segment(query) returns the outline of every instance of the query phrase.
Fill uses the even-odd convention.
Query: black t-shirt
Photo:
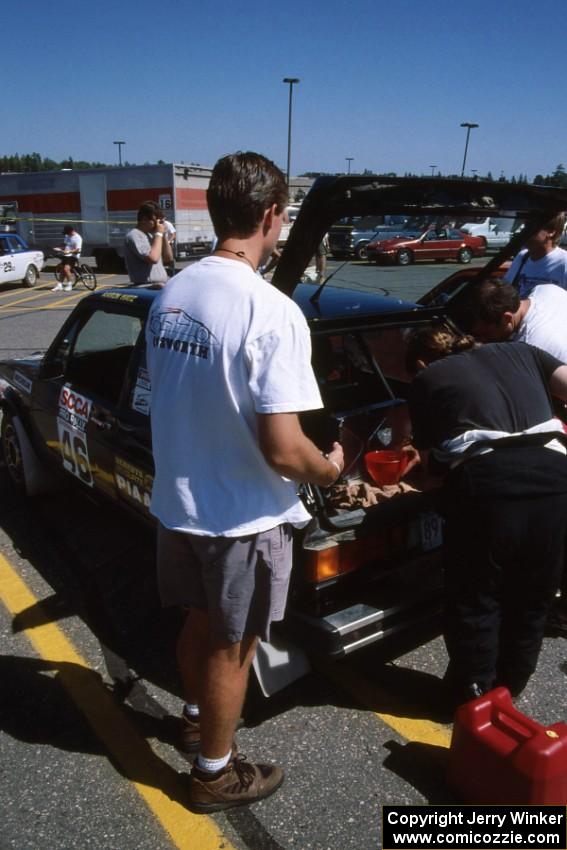
[[[420,450],[430,449],[471,429],[485,429],[503,431],[508,433],[519,432],[552,418],[553,414],[551,399],[547,386],[550,376],[562,363],[550,354],[527,344],[506,342],[484,345],[434,362],[416,376],[411,386],[409,405],[413,428],[413,443]]]

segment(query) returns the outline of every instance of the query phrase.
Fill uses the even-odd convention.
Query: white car
[[[44,264],[44,255],[41,251],[31,250],[24,240],[18,235],[14,233],[0,233],[0,284],[12,282],[22,282],[25,286],[33,287],[37,281]]]
[[[485,241],[487,248],[497,249],[507,245],[516,229],[514,219],[502,218],[492,218],[488,217],[480,221],[461,224],[459,228],[470,235],[483,237]]]

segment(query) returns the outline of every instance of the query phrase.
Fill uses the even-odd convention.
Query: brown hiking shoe
[[[256,764],[248,762],[243,754],[236,754],[224,769],[217,774],[209,774],[194,765],[190,776],[189,795],[190,809],[197,813],[208,813],[248,804],[267,798],[280,787],[284,779],[283,771],[278,765]]]

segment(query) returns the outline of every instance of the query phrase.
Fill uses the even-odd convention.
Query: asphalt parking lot
[[[280,792],[257,806],[206,818],[190,814],[183,804],[189,765],[174,747],[176,720],[182,703],[172,654],[179,615],[158,608],[153,572],[154,540],[150,531],[73,491],[29,502],[16,496],[0,466],[0,582],[3,684],[0,702],[1,805],[0,846],[20,850],[65,850],[79,846],[104,850],[172,847],[274,850],[291,847],[325,850],[372,850],[380,846],[381,805],[455,801],[444,776],[451,727],[440,709],[440,679],[447,661],[442,641],[433,635],[416,635],[416,646],[397,649],[387,658],[375,645],[341,663],[316,663],[311,674],[267,702],[252,692],[238,744],[249,756],[283,763],[288,777]],[[87,292],[53,293],[46,273],[35,290],[13,288],[0,291],[1,357],[22,356],[44,349],[72,307]],[[366,263],[329,264],[329,270],[339,269],[328,285],[375,289],[415,300],[454,266],[373,267]],[[566,672],[563,636],[548,636],[537,673],[517,706],[543,723],[564,720]],[[126,285],[125,276],[99,275],[99,287]]]

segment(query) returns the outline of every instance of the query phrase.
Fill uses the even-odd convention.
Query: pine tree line
[[[0,173],[27,172],[35,172],[52,170],[96,168],[108,167],[107,163],[75,160],[71,157],[61,161],[57,161],[50,158],[44,158],[38,153],[34,152],[30,154],[15,154],[0,156]]]

